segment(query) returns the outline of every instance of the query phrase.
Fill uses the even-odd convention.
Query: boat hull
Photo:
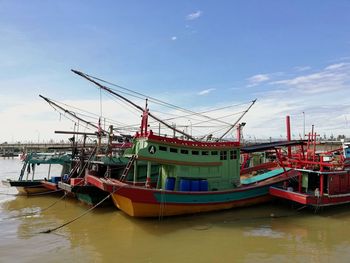
[[[138,202],[126,197],[119,194],[113,194],[112,199],[114,203],[119,209],[123,211],[130,216],[135,217],[149,217],[168,216],[172,216],[205,212],[209,212],[213,211],[229,209],[237,207],[249,206],[269,201],[272,198],[268,195],[264,195],[252,198],[239,200],[235,200],[228,202],[208,204],[189,204],[181,203],[177,204],[173,203],[160,202],[152,203]]]
[[[85,185],[83,186],[75,186],[72,191],[74,192],[78,200],[84,203],[85,204],[92,206],[99,204],[99,206],[108,206],[113,205],[112,201],[111,200],[108,196],[111,194],[96,187],[89,185]]]
[[[191,192],[172,191],[148,188],[129,184],[116,180],[108,180],[100,179],[100,185],[103,185],[104,189],[112,194],[113,201],[116,206],[127,214],[134,217],[147,217],[170,216],[214,211],[254,205],[266,202],[272,198],[269,194],[269,190],[270,186],[275,186],[282,185],[284,181],[289,180],[297,175],[294,171],[290,171],[285,174],[251,185],[238,187],[231,190],[221,191]]]
[[[330,195],[326,195],[318,197],[314,195],[309,194],[290,191],[277,187],[270,187],[269,192],[272,196],[284,199],[301,204],[309,206],[318,207],[327,206],[342,205],[340,204],[350,203],[350,193],[346,194]]]
[[[191,192],[173,191],[151,188],[147,188],[143,185],[139,184],[135,185],[131,182],[123,182],[118,180],[101,178],[90,175],[86,176],[87,183],[107,192],[111,194],[115,206],[130,216],[135,217],[148,217],[171,216],[186,214],[190,214],[228,209],[239,207],[249,206],[266,202],[272,198],[269,194],[269,190],[270,186],[278,186],[298,175],[295,171],[291,170],[272,178],[246,186],[242,186],[232,189],[224,191],[215,191]]]
[[[45,193],[49,191],[51,191],[50,190],[43,186],[41,182],[41,180],[25,181],[19,181],[6,180],[2,181],[3,185],[10,187],[15,187],[21,196],[22,195],[27,195]]]
[[[58,188],[58,184],[47,181],[42,181],[42,183],[43,187],[44,187],[49,191],[60,191],[63,190]]]

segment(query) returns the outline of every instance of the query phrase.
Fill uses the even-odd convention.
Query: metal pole
[[[287,134],[287,141],[291,141],[291,137],[290,122],[290,116],[286,116],[286,120]],[[288,146],[288,157],[291,158],[291,146]]]
[[[302,114],[303,112],[303,139],[305,139],[305,113],[303,110]]]
[[[137,162],[135,159],[134,164],[134,171],[133,180],[133,184],[136,185],[137,179],[137,172],[138,174],[137,167]]]

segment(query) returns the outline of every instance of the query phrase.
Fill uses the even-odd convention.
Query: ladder
[[[134,155],[132,155],[127,164],[120,178],[120,181],[124,181],[125,180],[127,175],[128,175],[128,173],[136,158],[136,157],[135,153]]]

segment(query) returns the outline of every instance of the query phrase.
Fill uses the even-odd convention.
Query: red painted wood
[[[348,175],[339,175],[340,187],[340,193],[347,193],[348,191]]]
[[[149,140],[151,140],[163,143],[177,144],[180,146],[198,147],[201,148],[201,147],[208,148],[224,148],[237,147],[241,144],[238,142],[198,142],[194,141],[182,140],[175,138],[166,137],[154,135],[152,131],[151,131],[146,134],[147,135],[142,135],[138,133],[137,133],[135,137],[138,138],[146,138]]]
[[[71,178],[70,181],[70,185],[74,186],[75,185],[83,185],[84,178]]]
[[[296,202],[301,204],[315,206],[328,206],[337,205],[350,202],[350,193],[348,194],[341,195],[337,196],[323,196],[319,198],[313,195],[303,194],[282,189],[274,187],[270,187],[269,191],[271,195],[277,197],[285,199]]]
[[[339,180],[339,176],[337,175],[331,175],[329,179],[329,194],[331,195],[338,194],[340,193]]]
[[[92,175],[86,175],[85,177],[85,181],[89,184],[90,184],[102,190],[104,190],[104,185],[100,178],[97,177]]]
[[[306,195],[294,192],[281,189],[273,187],[270,187],[269,192],[272,196],[278,197],[293,201],[303,204],[307,204],[308,202],[307,203],[308,196]]]
[[[50,190],[56,191],[57,189],[58,191],[58,188],[56,184],[48,181],[41,181],[42,185],[46,188]]]

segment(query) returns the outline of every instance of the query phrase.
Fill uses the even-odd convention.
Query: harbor
[[[54,133],[66,136],[66,141],[61,143],[15,144],[2,143],[0,202],[0,228],[5,229],[4,238],[0,243],[4,259],[13,259],[13,243],[22,251],[31,250],[31,244],[42,247],[43,254],[25,252],[26,261],[42,261],[49,253],[56,261],[69,260],[72,252],[83,261],[104,262],[113,261],[116,248],[120,256],[136,262],[169,261],[225,262],[228,257],[243,261],[277,261],[287,253],[291,262],[312,258],[318,262],[328,262],[346,240],[339,239],[335,233],[350,219],[350,194],[349,143],[343,138],[339,140],[321,140],[314,127],[301,138],[292,139],[293,126],[289,114],[285,118],[285,137],[274,140],[249,142],[243,140],[243,128],[246,124],[241,121],[257,100],[247,102],[235,121],[227,123],[209,116],[209,111],[204,114],[183,109],[187,121],[193,114],[199,124],[204,121],[226,124],[225,129],[210,131],[218,125],[204,126],[206,135],[194,135],[193,128],[201,128],[193,121],[190,130],[182,125],[183,116],[177,115],[178,125],[171,124],[153,113],[151,105],[159,100],[148,96],[144,97],[145,106],[141,106],[117,92],[101,84],[102,79],[73,71],[108,93],[126,102],[141,113],[139,125],[135,125],[129,131],[109,125],[102,125],[103,115],[95,122],[85,119],[83,114],[65,108],[70,106],[40,95],[55,111],[61,111],[67,118],[75,120],[74,130],[55,130]],[[79,125],[90,126],[90,131],[79,130]],[[324,227],[325,221],[336,221],[328,227]],[[313,253],[309,252],[315,247],[319,248]],[[14,158],[16,150],[21,153]],[[231,244],[236,244],[233,253]],[[161,251],[153,250],[156,245]]]
[[[146,2],[110,1],[4,1],[0,3],[0,181],[0,262],[136,262],[198,262],[202,263],[223,262],[348,262],[350,257],[350,242],[347,235],[350,218],[350,104],[347,95],[350,89],[349,2],[344,0],[319,2],[296,0],[292,2],[230,1],[158,1]]]
[[[342,249],[348,243],[342,228],[350,219],[347,182],[337,181],[336,187],[343,189],[338,192],[331,184],[339,175],[348,177],[348,144],[344,141],[320,141],[313,127],[304,140],[292,140],[290,117],[286,116],[286,137],[282,140],[262,142],[243,142],[241,125],[236,126],[236,138],[232,140],[200,139],[180,130],[174,129],[173,138],[155,133],[149,127],[149,118],[155,118],[149,109],[146,101],[145,109],[139,108],[142,113],[139,129],[134,136],[117,135],[111,125],[108,130],[83,119],[75,112],[70,115],[92,126],[95,132],[68,131],[54,131],[69,137],[67,143],[57,144],[18,145],[4,144],[4,150],[26,146],[18,158],[1,158],[0,215],[0,228],[6,230],[0,244],[3,259],[12,260],[15,249],[24,252],[25,262],[42,261],[50,254],[54,261],[69,260],[73,252],[82,261],[105,262],[113,261],[117,250],[119,256],[135,262],[167,261],[172,262],[225,262],[228,257],[241,262],[250,261],[266,261],[307,262],[311,258],[317,262],[329,262],[334,255],[341,252],[345,259],[348,255]],[[329,179],[325,184],[304,179],[306,169],[312,169],[312,173],[326,174]],[[292,193],[309,195],[318,199],[317,203],[300,202],[294,198],[289,198]],[[341,200],[334,198],[333,206],[327,207],[330,203],[323,195],[333,199],[330,192],[343,196]],[[275,193],[277,189],[286,193],[287,197]],[[43,253],[34,253],[38,245]],[[285,254],[290,255],[286,261]],[[216,248],[208,251],[208,247]]]

